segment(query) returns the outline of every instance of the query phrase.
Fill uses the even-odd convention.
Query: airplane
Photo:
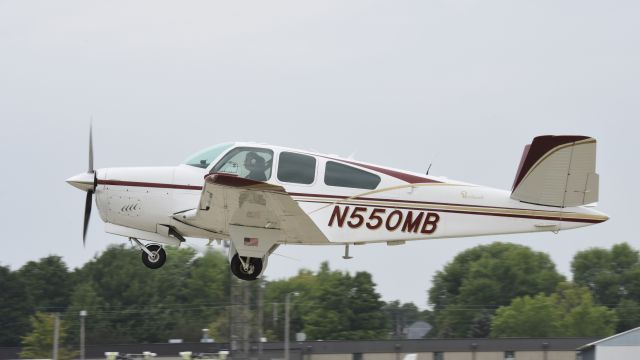
[[[167,260],[163,245],[178,246],[189,237],[228,242],[231,273],[243,280],[255,280],[264,273],[270,255],[281,245],[341,245],[345,247],[343,258],[350,259],[349,246],[371,243],[398,245],[415,240],[566,230],[604,222],[609,217],[593,208],[598,200],[599,176],[595,171],[596,141],[593,137],[569,135],[536,137],[524,149],[511,190],[502,190],[358,161],[333,155],[249,142],[228,142],[207,148],[187,158],[181,165],[166,167],[117,167],[93,169],[93,131],[89,130],[89,171],[68,178],[66,182],[86,192],[83,237],[84,245],[94,196],[106,232],[130,238],[142,251],[142,262],[150,269],[160,268]]]

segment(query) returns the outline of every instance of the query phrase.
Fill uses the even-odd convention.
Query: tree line
[[[574,257],[571,264],[573,278],[571,282],[558,272],[547,254],[533,251],[528,247],[512,244],[494,243],[463,251],[433,277],[433,285],[428,293],[433,315],[434,328],[430,335],[438,337],[516,337],[520,336],[539,337],[606,336],[640,326],[640,253],[626,243],[614,245],[611,249],[594,248],[579,252]]]
[[[86,310],[86,343],[166,342],[170,337],[199,342],[202,328],[209,328],[211,336],[218,341],[228,341],[231,305],[230,294],[234,287],[245,286],[250,302],[243,308],[249,321],[257,322],[258,307],[262,307],[262,335],[270,340],[283,340],[284,300],[287,293],[298,292],[299,296],[291,297],[291,333],[304,332],[309,340],[401,338],[407,326],[418,320],[425,320],[433,326],[428,337],[605,336],[640,325],[640,253],[627,244],[618,244],[609,249],[594,248],[576,253],[571,264],[572,280],[568,280],[558,272],[547,254],[517,244],[494,243],[464,250],[433,276],[432,286],[428,291],[429,310],[420,311],[414,303],[384,302],[369,272],[349,273],[330,269],[324,262],[317,271],[300,270],[298,274],[288,279],[241,284],[231,276],[225,255],[213,250],[200,254],[189,248],[169,249],[169,259],[163,268],[152,271],[139,267],[139,250],[122,245],[110,247],[80,268],[70,270],[59,256],[50,256],[27,263],[15,271],[0,266],[0,346],[22,346],[24,355],[36,356],[38,343],[49,352],[53,322],[51,313],[59,313],[62,320],[62,340],[71,348],[77,348],[79,333],[79,310]],[[398,279],[413,282],[420,279]]]

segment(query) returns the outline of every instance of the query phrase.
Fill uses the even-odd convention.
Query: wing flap
[[[245,238],[257,239],[261,233],[269,243],[328,243],[327,239],[310,218],[281,186],[251,180],[225,174],[213,174],[206,177],[198,209],[181,215],[180,220],[203,229],[230,236],[238,251],[242,252]],[[255,241],[249,241],[252,245]]]

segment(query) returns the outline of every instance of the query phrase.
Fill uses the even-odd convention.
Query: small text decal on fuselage
[[[375,230],[383,228],[389,231],[397,231],[427,234],[431,234],[436,231],[440,216],[436,213],[432,212],[408,210],[406,213],[398,209],[375,208],[342,206],[336,205],[333,210],[327,226],[336,226],[341,228],[345,226],[355,229],[365,226],[371,230]]]

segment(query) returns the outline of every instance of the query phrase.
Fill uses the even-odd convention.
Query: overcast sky
[[[121,243],[127,239],[105,234],[95,207],[85,249],[81,240],[84,194],[63,181],[70,176],[86,171],[89,118],[94,117],[95,166],[175,165],[200,148],[224,141],[239,140],[255,141],[343,155],[355,154],[357,160],[422,172],[433,159],[432,174],[499,188],[511,187],[523,147],[535,136],[546,134],[579,134],[598,139],[597,169],[601,176],[599,209],[612,217],[604,224],[564,232],[421,241],[399,246],[369,245],[352,249],[353,260],[341,260],[343,247],[281,247],[270,261],[266,276],[271,280],[293,275],[302,267],[315,269],[326,259],[334,269],[371,272],[384,300],[412,301],[424,309],[432,276],[462,250],[496,241],[519,243],[550,254],[561,272],[569,276],[571,258],[579,250],[626,241],[638,249],[638,136],[640,108],[640,3],[636,1],[343,1],[39,1],[0,1],[0,158],[2,165],[0,221],[3,235],[0,264],[15,268],[49,254],[60,254],[71,267],[80,266],[111,244]],[[192,240],[202,247],[204,240]]]

